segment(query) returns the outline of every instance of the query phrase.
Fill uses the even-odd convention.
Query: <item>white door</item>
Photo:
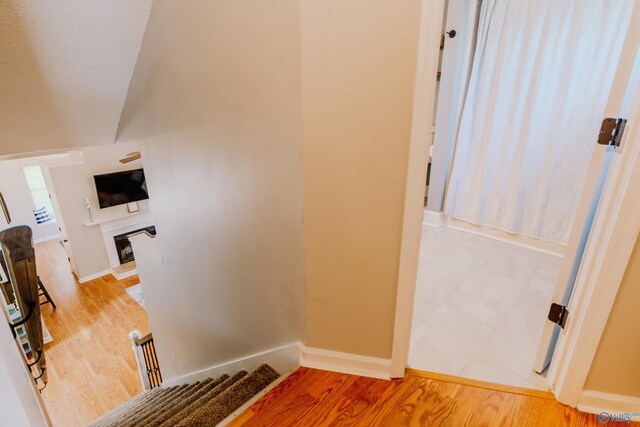
[[[43,165],[42,167],[42,171],[52,204],[56,218],[56,222],[60,235],[60,242],[65,250],[70,267],[73,274],[78,277],[77,269],[67,234],[63,215],[59,205],[54,186],[52,184],[51,174],[50,173],[49,168]]]
[[[455,139],[464,101],[471,68],[476,41],[477,23],[481,3],[476,0],[448,0],[444,40],[444,49],[442,53],[441,70],[441,76],[438,92],[435,127],[437,131],[434,135],[428,193],[427,209],[433,212],[443,211],[444,194],[449,175],[455,144]]]
[[[574,222],[565,257],[557,282],[552,301],[556,306],[554,311],[565,323],[568,315],[561,307],[568,307],[576,278],[579,272],[583,255],[589,242],[589,235],[593,224],[597,217],[599,203],[605,187],[611,166],[624,154],[624,145],[617,149],[597,144],[598,135],[593,135],[594,150],[585,187]],[[626,36],[623,48],[605,113],[605,118],[626,118],[631,102],[635,97],[640,96],[638,85],[640,81],[640,27],[634,24],[640,21],[640,5],[636,3],[633,10],[629,28]],[[563,329],[560,325],[545,318],[545,325],[534,364],[534,371],[543,372],[549,365],[559,336]],[[627,126],[636,125],[628,122]]]

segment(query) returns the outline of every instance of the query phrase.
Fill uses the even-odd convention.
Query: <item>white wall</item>
[[[26,225],[32,228],[34,241],[41,241],[59,236],[58,223],[37,224],[33,213],[35,206],[23,170],[24,166],[40,165],[44,168],[47,162],[55,163],[66,156],[62,155],[60,156],[53,156],[8,160],[0,161],[0,189],[5,200],[11,216],[12,221],[10,226]],[[5,228],[7,225],[4,216],[0,214],[0,228]]]
[[[0,154],[31,152],[53,148],[63,148],[113,143],[122,107],[136,60],[152,0],[49,0],[4,0],[0,4],[0,77]]]
[[[301,141],[300,114],[300,28],[298,0],[261,1],[257,0],[177,1],[155,1],[123,114],[119,132],[121,141],[138,140],[141,146],[164,265],[157,275],[142,275],[148,312],[164,377],[170,378],[295,341],[303,338],[304,283],[303,278]]]
[[[13,427],[46,426],[45,416],[41,408],[42,403],[33,386],[33,380],[29,379],[23,359],[7,324],[4,312],[0,309],[0,425]]]
[[[143,166],[140,161],[122,164],[118,160],[137,148],[127,145],[117,144],[104,146],[84,147],[82,151],[84,160],[67,164],[48,167],[63,221],[63,229],[68,239],[76,266],[79,278],[88,277],[111,269],[101,230],[97,222],[106,218],[113,218],[127,216],[128,212],[126,205],[122,205],[99,210],[93,175],[121,170],[134,169]],[[89,214],[85,206],[85,197],[90,197],[93,207],[93,215],[97,225],[85,225],[89,220]],[[148,208],[148,202],[140,202],[143,208]]]

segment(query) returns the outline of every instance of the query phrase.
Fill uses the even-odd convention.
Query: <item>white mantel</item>
[[[129,241],[132,243],[135,256],[143,255],[151,259],[159,264],[162,264],[162,259],[159,247],[158,246],[156,237],[152,237],[145,233],[138,233],[140,234],[133,235],[129,237]]]
[[[90,224],[89,226],[98,225],[101,230],[106,250],[111,267],[115,268],[120,266],[120,262],[118,256],[114,240],[114,236],[123,234],[154,225],[155,220],[151,212],[147,211],[132,213],[126,216],[109,219],[103,218]]]
[[[93,221],[89,220],[84,221],[84,225],[89,227],[120,220],[126,218],[130,218],[151,213],[148,200],[144,200],[137,202],[140,211],[130,213],[123,210],[123,206],[119,206],[103,209],[98,209],[92,208],[91,212],[92,212]]]

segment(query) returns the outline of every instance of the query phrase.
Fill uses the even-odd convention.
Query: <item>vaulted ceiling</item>
[[[55,149],[114,143],[119,120],[149,15],[152,0],[0,0],[0,155]]]

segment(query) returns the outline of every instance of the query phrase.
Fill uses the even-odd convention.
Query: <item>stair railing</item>
[[[162,378],[156,354],[153,338],[151,333],[143,336],[137,329],[129,333],[141,380],[144,390],[148,390],[160,386],[162,382]]]

